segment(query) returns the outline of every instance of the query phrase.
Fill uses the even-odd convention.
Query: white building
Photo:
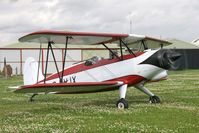
[[[16,43],[14,44],[9,45],[2,47],[0,47],[0,69],[2,72],[4,65],[4,59],[6,59],[6,64],[10,64],[13,70],[13,74],[23,74],[23,66],[25,61],[28,57],[32,57],[39,61],[40,45],[41,44],[30,44],[20,43]],[[84,60],[89,57],[96,55],[102,56],[108,56],[108,54],[109,54],[107,50],[101,46],[95,46],[93,47],[89,46],[85,46],[82,48],[78,48],[73,46],[73,48],[68,48],[67,53],[66,62],[66,66],[68,66],[76,62],[78,62]],[[53,46],[53,48],[54,52],[58,66],[59,70],[61,71],[64,52],[64,46],[66,45],[57,44]],[[47,45],[43,44],[41,49],[40,68],[41,68],[43,73],[44,73],[45,69],[45,65],[47,49]],[[56,70],[55,66],[51,52],[50,52],[49,56],[48,69],[48,73],[52,73],[57,71]]]

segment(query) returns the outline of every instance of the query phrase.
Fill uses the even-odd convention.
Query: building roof
[[[163,47],[166,49],[199,49],[199,47],[191,43],[176,39],[170,39],[172,40],[168,40],[173,44]]]

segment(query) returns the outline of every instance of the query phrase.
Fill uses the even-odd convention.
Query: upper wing
[[[98,44],[107,43],[111,43],[119,40],[120,39],[124,39],[127,44],[131,44],[139,42],[143,40],[147,42],[147,44],[158,44],[167,45],[171,44],[170,42],[160,39],[150,37],[141,35],[131,34],[118,34],[104,33],[100,33],[82,32],[76,32],[58,31],[37,31],[39,32],[34,32],[30,34],[24,36],[20,38],[19,39],[20,42],[30,42],[47,43],[50,41],[60,44],[65,44],[66,42],[66,37],[70,37],[71,39],[67,42],[70,44],[81,45]]]
[[[32,42],[47,43],[50,41],[55,42],[53,43],[64,44],[66,43],[66,37],[70,37],[71,38],[68,43],[71,44],[79,45],[80,44],[88,44],[86,45],[93,44],[110,43],[114,41],[116,41],[120,39],[120,38],[124,38],[130,36],[127,34],[117,34],[103,33],[99,33],[81,32],[75,32],[57,31],[38,31],[24,36],[20,38],[19,39],[20,42]]]
[[[88,82],[70,83],[52,83],[42,84],[26,85],[22,86],[15,90],[16,93],[51,93],[49,92],[58,93],[85,93],[94,92],[107,91],[115,89],[123,84],[123,82],[119,81],[108,81],[106,82]]]

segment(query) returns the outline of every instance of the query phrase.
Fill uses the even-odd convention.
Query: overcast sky
[[[40,30],[63,30],[80,31],[101,32],[124,33],[130,33],[130,18],[132,21],[132,33],[137,34],[141,34],[164,38],[175,38],[187,41],[191,41],[194,39],[199,38],[199,0],[169,0],[165,1],[161,0],[0,0],[0,46],[14,42],[16,42],[19,37],[28,33]]]

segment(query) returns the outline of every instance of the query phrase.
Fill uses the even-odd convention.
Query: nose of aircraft
[[[181,54],[173,50],[163,49],[162,49],[158,51],[143,62],[140,64],[149,64],[162,68],[167,70],[169,69],[173,69],[175,68],[174,64],[175,65],[174,63],[181,57]]]
[[[157,57],[159,64],[160,67],[168,70],[169,69],[175,68],[174,67],[175,60],[176,62],[181,56],[181,54],[172,50],[161,50],[156,54],[158,54]]]

